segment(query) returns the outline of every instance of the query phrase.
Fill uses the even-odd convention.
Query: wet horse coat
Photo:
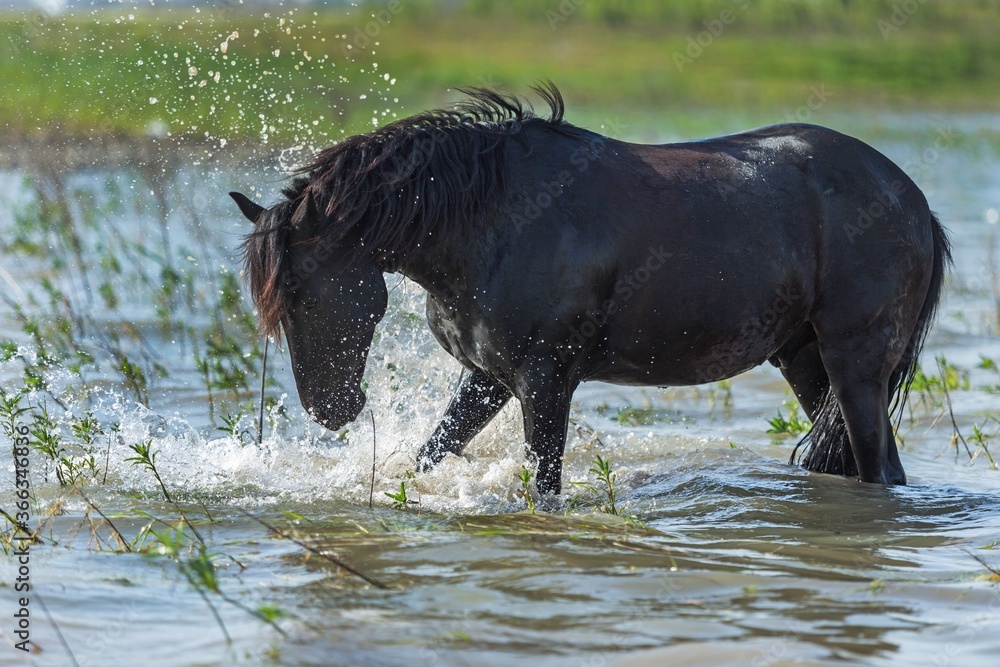
[[[239,207],[256,225],[245,241],[246,266],[265,332],[286,334],[301,400],[316,420],[334,430],[357,417],[365,402],[359,385],[373,331],[386,309],[385,271],[400,272],[427,289],[427,321],[439,343],[467,369],[443,419],[417,456],[424,470],[463,448],[513,396],[523,407],[525,438],[537,462],[539,490],[558,493],[571,397],[582,380],[661,386],[692,385],[729,378],[769,360],[780,368],[814,424],[801,462],[809,469],[859,477],[863,482],[906,483],[891,429],[890,408],[900,406],[937,303],[949,254],[948,240],[919,189],[897,166],[870,146],[830,129],[804,124],[780,125],[714,139],[656,146],[622,142],[567,124],[556,88],[537,89],[551,107],[550,119],[537,118],[518,99],[477,88],[457,110],[429,112],[350,139],[317,155],[274,208],[265,209],[234,192]]]

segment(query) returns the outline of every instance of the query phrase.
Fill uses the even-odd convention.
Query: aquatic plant
[[[584,481],[571,483],[583,492],[573,497],[569,503],[571,507],[592,504],[598,511],[614,515],[619,515],[617,504],[616,473],[614,473],[608,460],[596,455],[588,472],[596,476],[597,482]]]
[[[240,427],[245,413],[241,411],[236,413],[228,413],[220,416],[223,425],[215,429],[229,435],[243,446],[248,444],[247,436],[250,438],[249,442],[253,441],[253,434],[250,428]]]
[[[148,470],[153,474],[159,486],[166,501],[172,505],[177,512],[183,522],[187,524],[200,543],[204,545],[205,541],[195,525],[190,521],[179,505],[170,494],[156,466],[156,458],[159,452],[152,449],[152,439],[136,443],[129,446],[137,456],[126,458],[125,461]]]
[[[726,408],[732,408],[734,404],[732,392],[732,381],[727,379],[717,382],[709,387],[708,394],[710,405],[714,406],[720,402]]]
[[[159,531],[151,531],[154,541],[150,551],[152,555],[166,556],[176,563],[179,572],[207,605],[228,643],[233,642],[224,622],[208,593],[222,594],[213,560],[216,554],[211,554],[203,543],[193,548],[195,555],[188,557],[184,555],[193,550],[189,542],[185,539],[183,521],[165,530]]]
[[[35,174],[24,183],[34,197],[15,211],[13,229],[3,250],[45,269],[40,280],[22,282],[24,293],[19,301],[0,290],[20,326],[23,340],[0,340],[0,361],[18,360],[23,363],[22,383],[27,392],[46,392],[52,404],[64,409],[82,397],[86,409],[94,374],[107,381],[110,373],[125,393],[147,408],[156,380],[193,368],[202,375],[208,395],[209,419],[213,419],[219,393],[234,405],[249,398],[260,372],[261,349],[256,337],[254,315],[241,289],[237,271],[212,261],[212,244],[201,228],[192,223],[192,235],[201,245],[194,252],[172,241],[165,220],[172,207],[188,211],[183,220],[190,224],[197,218],[196,206],[170,201],[174,186],[157,173],[144,174],[154,201],[127,195],[143,188],[125,188],[109,177],[103,189],[70,186],[47,165],[29,165],[27,172]],[[170,369],[157,355],[156,347],[147,340],[148,331],[119,309],[139,303],[152,309],[161,335],[179,347],[183,355],[171,357]],[[138,212],[151,209],[161,231],[159,239],[150,239],[140,228],[134,232],[118,226],[123,201],[132,203]],[[186,318],[199,318],[204,313],[212,313],[211,321],[193,326]],[[190,197],[190,189],[178,189],[175,194]]]
[[[970,389],[969,371],[960,368],[948,361],[944,355],[937,355],[935,359],[937,373],[928,375],[923,367],[919,367],[914,374],[910,389],[911,394],[915,394],[920,402],[926,407],[943,407],[947,397],[948,392]],[[913,416],[911,405],[911,421]]]
[[[598,506],[600,510],[613,515],[618,515],[619,513],[616,503],[617,498],[616,481],[617,476],[612,470],[609,461],[597,455],[594,460],[589,472],[597,477],[600,488],[603,494],[603,499]]]
[[[613,419],[617,423],[624,426],[638,426],[655,424],[656,420],[655,410],[649,405],[644,407],[625,407],[619,409]]]
[[[527,509],[531,514],[535,514],[535,502],[534,497],[535,489],[533,484],[534,472],[523,464],[517,476],[521,486],[520,493],[526,504]]]
[[[137,544],[141,544],[147,535],[152,524],[147,525],[144,529],[139,532],[133,540],[127,540],[115,525],[107,516],[89,497],[82,488],[78,487],[73,491],[86,502],[88,507],[83,518],[88,521],[92,538],[100,551],[101,549],[101,535],[100,530],[102,524],[107,525],[114,541],[113,545],[105,539],[105,544],[110,547],[112,551],[121,551],[130,553],[136,549]],[[100,523],[94,522],[89,514],[96,511],[100,518]]]
[[[409,506],[418,504],[418,501],[413,500],[408,497],[406,487],[406,481],[404,480],[400,482],[399,492],[384,492],[384,495],[393,500],[392,508],[401,510],[405,509]]]
[[[47,461],[54,466],[54,472],[60,486],[64,486],[71,483],[72,478],[67,476],[64,466],[64,455],[65,450],[62,444],[62,439],[58,431],[58,427],[55,421],[48,411],[47,406],[43,405],[32,411],[32,422],[30,428],[30,443],[33,448],[44,456]]]
[[[768,420],[769,427],[766,433],[781,435],[800,435],[807,432],[811,428],[811,424],[809,420],[799,413],[799,405],[797,401],[783,401],[782,405],[786,407],[788,411],[787,417],[783,415],[781,409],[778,409],[775,417]]]
[[[645,529],[644,524],[633,514],[623,511],[618,504],[618,487],[617,474],[613,469],[609,460],[597,454],[592,461],[588,472],[595,477],[595,481],[588,480],[570,483],[580,491],[568,501],[568,509],[591,508],[599,512],[621,517],[627,525]]]
[[[968,441],[977,444],[976,449],[970,457],[970,463],[974,462],[980,453],[984,454],[989,461],[992,468],[997,469],[997,463],[993,458],[987,446],[987,441],[993,439],[997,434],[996,432],[989,434],[984,433],[980,428],[979,423],[973,424],[973,433],[969,436]]]
[[[1000,367],[995,360],[981,353],[980,352],[979,357],[980,360],[976,367],[981,369],[990,371],[1000,379]],[[992,394],[1000,394],[1000,384],[992,384],[981,387],[982,390]]]
[[[992,564],[988,562],[985,558],[977,554],[970,554],[972,558],[978,562],[987,572],[985,578],[989,581],[995,583],[1000,583],[1000,565]]]
[[[294,528],[284,530],[242,509],[243,515],[264,527],[273,535],[297,545],[309,553],[336,566],[340,569],[363,580],[367,583],[379,589],[388,589],[388,586],[373,576],[362,571],[320,548],[304,540]],[[302,517],[286,511],[285,514],[296,520],[301,520]]]
[[[159,485],[165,499],[169,503],[174,503],[156,467],[155,463],[158,451],[152,449],[152,438],[142,442],[133,443],[130,447],[136,455],[125,459],[125,461],[136,466],[140,466],[152,472],[156,480]]]
[[[6,436],[12,440],[15,438],[16,428],[22,415],[30,411],[30,407],[22,406],[21,403],[25,398],[27,392],[23,389],[16,392],[12,392],[8,393],[5,389],[0,388],[0,424]]]

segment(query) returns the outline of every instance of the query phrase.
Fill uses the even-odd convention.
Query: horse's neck
[[[462,258],[436,258],[418,253],[412,253],[399,264],[398,271],[421,286],[429,293],[443,302],[454,302],[461,293],[465,292],[464,286],[469,284],[471,268]]]
[[[489,269],[486,265],[483,245],[485,241],[481,235],[473,239],[460,234],[451,239],[443,240],[440,246],[428,248],[419,246],[409,249],[404,257],[398,258],[395,269],[424,288],[429,293],[444,303],[453,303],[460,298],[469,294],[470,289],[474,289],[486,279],[483,273]]]

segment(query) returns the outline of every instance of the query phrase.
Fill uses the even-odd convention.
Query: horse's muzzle
[[[331,392],[325,397],[315,400],[304,400],[303,403],[313,420],[328,429],[334,431],[341,429],[347,424],[354,421],[363,409],[366,403],[366,395],[359,389],[345,389],[338,392]]]

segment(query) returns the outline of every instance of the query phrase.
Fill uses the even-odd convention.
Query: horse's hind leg
[[[895,440],[895,436],[892,427],[892,420],[887,418],[886,443],[886,450],[888,454],[888,476],[890,484],[903,485],[907,483],[906,475],[901,462]]]
[[[905,484],[905,475],[896,452],[888,411],[888,388],[891,372],[899,360],[899,354],[891,354],[893,325],[885,322],[871,322],[865,328],[850,335],[826,337],[820,347],[821,356],[829,377],[832,391],[835,397],[847,429],[859,479],[865,482],[887,484]]]
[[[791,460],[795,463],[799,448],[805,447],[804,453],[797,460],[807,470],[854,477],[857,472],[846,428],[837,403],[831,392],[829,377],[823,364],[815,331],[808,322],[798,335],[781,348],[772,360],[780,369],[813,425],[812,431],[797,445]]]
[[[458,389],[449,404],[444,417],[429,440],[420,449],[417,460],[418,470],[427,471],[443,459],[447,453],[460,454],[471,439],[485,427],[508,401],[512,395],[508,389],[483,373],[477,371],[463,372]]]
[[[825,395],[829,389],[829,379],[823,365],[815,332],[808,322],[801,332],[779,350],[774,359],[810,420],[815,421]]]

